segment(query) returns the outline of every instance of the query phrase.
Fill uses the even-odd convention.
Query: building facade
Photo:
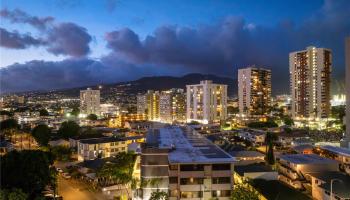
[[[91,160],[93,160],[97,158],[105,158],[110,157],[116,155],[121,152],[127,152],[128,148],[127,147],[127,141],[123,139],[112,137],[102,137],[104,138],[99,138],[83,139],[78,141],[77,143],[77,147],[78,161]]]
[[[227,119],[227,85],[220,84],[216,84],[212,83],[213,82],[209,80],[205,80],[200,82],[200,84],[192,85],[186,85],[187,101],[186,103],[187,107],[186,111],[187,115],[187,122],[195,121],[206,124],[208,123],[217,122]]]
[[[160,92],[158,91],[148,90],[147,93],[138,95],[137,98],[137,113],[140,114],[146,114],[149,121],[159,121],[160,119],[159,104]]]
[[[255,115],[263,115],[268,114],[271,105],[271,71],[267,69],[251,67],[246,68],[238,70],[238,88],[239,106],[240,114]]]
[[[346,70],[346,79],[345,77],[346,83],[346,96],[349,98],[346,98],[346,121],[346,133],[344,139],[341,143],[342,146],[348,148],[350,148],[350,97],[349,99],[350,95],[350,37],[348,37],[347,39],[346,37],[345,48]]]
[[[171,200],[187,198],[192,199],[229,199],[233,185],[233,166],[235,159],[188,126],[182,128],[173,126],[159,129],[152,129],[148,132],[146,142],[142,147],[141,156],[141,180],[147,184],[143,188],[141,199],[148,199],[153,191],[162,191],[166,192]]]
[[[98,90],[92,90],[91,88],[87,88],[87,90],[81,90],[80,93],[80,109],[81,113],[89,115],[89,114],[93,114],[100,115],[100,91]]]
[[[183,89],[172,89],[167,91],[163,91],[160,93],[159,102],[160,121],[162,122],[171,123],[175,121],[181,122],[185,122],[186,120],[186,98]]]
[[[306,50],[299,51],[290,53],[289,58],[290,77],[291,97],[291,110],[293,118],[310,119],[314,119],[327,118],[330,112],[330,102],[331,98],[330,93],[330,87],[332,63],[332,55],[331,50],[323,48],[307,47]]]

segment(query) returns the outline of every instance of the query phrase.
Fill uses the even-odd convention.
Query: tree
[[[248,184],[237,184],[232,191],[230,200],[259,200],[259,194],[253,187]]]
[[[99,178],[103,180],[102,185],[118,184],[123,185],[126,189],[127,193],[128,192],[127,187],[127,185],[132,183],[133,179],[132,176],[134,164],[136,159],[136,155],[132,153],[120,152],[122,153],[117,154],[114,161],[106,163],[98,170],[97,175]],[[128,196],[130,196],[129,193]]]
[[[40,116],[49,116],[49,112],[45,109],[41,109],[39,112]]]
[[[56,146],[54,147],[50,147],[50,150],[53,155],[55,159],[55,160],[62,161],[69,161],[71,157],[72,153],[72,151],[69,147],[61,146]]]
[[[0,110],[0,115],[6,115],[10,117],[14,116],[13,115],[13,113],[9,111],[4,110]]]
[[[51,176],[50,171],[50,167],[53,163],[52,155],[48,152],[44,152],[39,150],[24,150],[19,152],[17,151],[12,151],[1,157],[1,183],[2,189],[8,189],[17,188],[28,194],[30,198],[28,199],[34,199],[35,196],[41,195],[41,193],[44,189],[46,185],[50,184]]]
[[[278,137],[275,133],[267,132],[265,137],[266,153],[266,158],[265,158],[267,163],[271,165],[272,165],[276,162],[275,161],[273,150],[273,146],[274,142],[278,139]]]
[[[78,106],[74,106],[71,112],[71,115],[76,116],[78,116],[80,112],[80,110]]]
[[[150,197],[149,200],[168,200],[168,194],[166,192],[162,191],[154,191],[156,192],[152,192]]]
[[[28,199],[28,195],[22,191],[23,190],[16,188],[14,188],[10,190],[5,189],[1,189],[0,192],[0,200],[26,200]]]
[[[47,146],[50,139],[51,131],[49,127],[46,125],[42,124],[35,127],[32,132],[32,136],[34,137],[38,144],[40,144],[42,146]]]
[[[238,107],[228,106],[227,109],[227,113],[230,115],[234,115],[239,113],[239,108]]]
[[[87,117],[88,120],[97,120],[98,118],[96,114],[89,114]]]
[[[14,134],[19,128],[19,124],[18,124],[17,120],[10,118],[12,119],[9,119],[5,120],[0,123],[0,131],[2,132],[11,139],[11,138]]]
[[[59,129],[57,133],[63,138],[67,139],[71,137],[77,136],[79,134],[79,130],[80,128],[78,124],[73,121],[66,121],[62,123],[60,128]]]
[[[288,116],[287,116],[283,118],[284,124],[288,126],[290,126],[294,125],[294,122],[292,118]]]

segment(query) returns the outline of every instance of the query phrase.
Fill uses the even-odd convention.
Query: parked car
[[[66,179],[70,179],[72,177],[67,173],[62,173],[62,177],[64,177]]]

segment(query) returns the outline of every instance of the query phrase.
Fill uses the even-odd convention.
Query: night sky
[[[333,55],[332,91],[338,92],[343,90],[344,72],[344,38],[350,35],[350,0],[344,0],[270,0],[251,0],[209,1],[202,0],[194,1],[166,0],[168,1],[101,0],[92,1],[74,0],[1,0],[0,41],[0,82],[1,92],[9,92],[53,89],[132,80],[145,76],[166,75],[180,76],[191,72],[211,74],[236,78],[237,69],[253,65],[271,69],[273,80],[273,94],[289,93],[288,53],[293,51],[300,50],[312,45],[332,49]]]

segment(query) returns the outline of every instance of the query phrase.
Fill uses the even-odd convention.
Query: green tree
[[[58,132],[57,132],[60,137],[67,139],[71,137],[77,136],[79,133],[80,128],[78,124],[76,122],[72,121],[66,121],[62,123],[60,128],[59,128]]]
[[[294,122],[292,118],[288,116],[287,116],[283,118],[284,124],[288,126],[290,126],[294,125]]]
[[[6,115],[10,117],[14,116],[13,115],[13,113],[9,111],[4,110],[0,110],[0,115]]]
[[[5,120],[0,123],[0,131],[2,132],[11,139],[12,137],[19,128],[19,124],[18,124],[17,120],[11,118],[6,120]]]
[[[31,199],[41,194],[44,189],[46,185],[50,184],[51,178],[50,167],[53,163],[52,157],[49,152],[45,152],[38,150],[24,150],[19,152],[17,151],[12,151],[1,157],[1,185],[2,189],[8,189],[17,188],[28,194]]]
[[[8,200],[27,200],[28,196],[26,193],[25,193],[20,189],[14,188],[16,189],[12,189],[12,190],[8,195]]]
[[[128,184],[131,184],[133,180],[132,176],[134,164],[135,163],[136,155],[132,153],[127,153],[123,152],[116,155],[115,160],[112,161],[114,162],[109,162],[105,163],[99,170],[98,169],[97,176],[104,181],[100,182],[104,185],[117,184],[124,185],[127,191]],[[130,194],[127,195],[130,196]]]
[[[227,113],[230,115],[234,115],[239,113],[239,108],[238,107],[228,106],[227,109]]]
[[[76,116],[78,116],[80,112],[80,110],[78,106],[75,106],[72,108],[71,115]]]
[[[259,200],[259,193],[251,186],[247,184],[237,184],[232,191],[230,200]]]
[[[69,147],[61,146],[57,146],[53,147],[50,147],[50,150],[53,155],[55,159],[55,160],[62,161],[69,161],[71,159],[72,151]]]
[[[42,146],[47,146],[50,139],[51,134],[51,130],[50,129],[47,125],[42,124],[37,126],[32,130],[32,135],[38,143],[39,144]]]
[[[49,116],[49,112],[45,109],[41,109],[39,112],[40,116]]]
[[[275,133],[267,132],[265,138],[266,152],[266,158],[265,158],[267,163],[271,165],[272,165],[276,162],[275,161],[273,150],[273,146],[274,142],[278,139],[278,137]]]
[[[95,114],[89,114],[87,117],[88,120],[97,120],[98,118],[99,117]]]
[[[152,192],[150,197],[149,200],[168,200],[168,194],[166,192],[162,191],[154,191],[156,192]]]

